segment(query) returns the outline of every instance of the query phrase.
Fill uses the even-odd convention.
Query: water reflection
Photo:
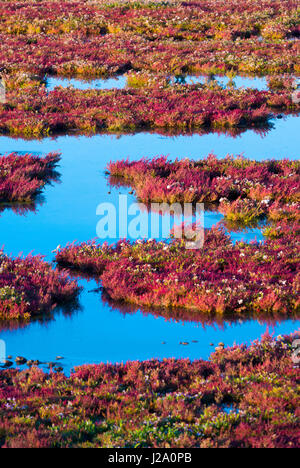
[[[94,290],[93,293],[101,292],[101,299],[102,303],[109,306],[111,312],[116,313],[114,312],[120,313],[124,316],[129,315],[134,315],[141,312],[146,317],[150,315],[158,318],[163,318],[169,322],[180,323],[191,322],[200,326],[204,329],[217,328],[222,331],[226,330],[228,326],[237,325],[244,325],[252,321],[256,321],[261,325],[266,325],[270,327],[275,327],[281,323],[286,321],[286,316],[284,319],[281,314],[276,315],[272,315],[269,313],[257,315],[243,313],[239,315],[229,315],[223,316],[202,314],[194,310],[188,310],[185,308],[142,308],[128,303],[112,300],[105,290],[100,288]],[[288,318],[291,320],[298,320],[296,315],[292,315]]]
[[[138,128],[133,131],[108,131],[107,129],[94,131],[93,132],[75,129],[64,131],[52,131],[49,138],[55,139],[67,136],[72,137],[78,137],[83,136],[87,137],[100,136],[112,136],[120,139],[123,136],[149,135],[159,135],[163,138],[169,138],[185,136],[193,137],[196,136],[207,136],[211,135],[218,136],[223,136],[231,138],[237,138],[247,132],[252,133],[264,139],[270,132],[276,128],[277,119],[287,119],[291,117],[297,117],[298,114],[286,110],[286,116],[283,111],[280,115],[270,117],[269,122],[264,124],[258,123],[250,127],[241,125],[237,127],[229,128],[220,128],[204,127],[192,130],[186,129],[172,129],[158,128],[154,129],[148,128]],[[49,137],[41,135],[39,137],[29,136],[17,136],[11,135],[10,138],[13,139],[25,141],[43,141]],[[4,135],[0,133],[0,138],[4,137]]]
[[[51,325],[51,322],[58,320],[62,317],[69,318],[75,318],[78,313],[82,312],[83,308],[78,297],[62,305],[58,306],[52,310],[47,313],[45,313],[31,317],[30,321],[22,320],[12,320],[8,321],[2,320],[0,322],[0,332],[10,331],[24,329],[34,324],[38,324],[42,327]]]
[[[57,171],[56,166],[47,169],[47,173],[43,180],[44,180],[45,185],[40,187],[35,194],[31,195],[31,200],[24,202],[12,202],[0,201],[0,217],[2,212],[11,210],[15,214],[19,216],[25,216],[29,213],[37,214],[38,210],[38,207],[42,206],[46,201],[46,199],[43,193],[45,190],[47,185],[52,187],[57,184],[61,183],[61,174]],[[30,154],[34,156],[42,156],[42,152],[34,151],[6,151],[3,154],[15,153],[17,155],[24,156],[22,155]],[[0,158],[2,155],[0,152]],[[31,176],[32,181],[33,176]],[[5,201],[5,194],[4,199]]]
[[[6,210],[10,210],[17,215],[21,216],[25,216],[27,213],[31,212],[35,214],[37,213],[37,208],[45,202],[45,197],[39,196],[40,197],[36,197],[35,201],[32,203],[23,204],[15,203],[0,203],[0,215]]]
[[[7,354],[14,357],[18,355],[24,356],[28,359],[37,359],[46,363],[54,360],[57,355],[65,357],[58,365],[62,364],[66,373],[70,372],[72,367],[86,363],[115,362],[124,362],[128,360],[144,360],[154,358],[174,358],[207,359],[213,350],[212,344],[216,345],[222,341],[226,346],[252,341],[258,338],[268,330],[276,335],[293,333],[299,326],[299,321],[288,319],[281,321],[267,322],[256,318],[243,321],[225,321],[221,324],[214,322],[203,324],[199,321],[170,320],[158,314],[148,313],[127,308],[120,313],[120,307],[114,304],[110,305],[97,291],[93,293],[99,286],[93,281],[80,280],[80,284],[84,287],[80,300],[82,311],[70,315],[54,314],[54,318],[46,324],[37,321],[31,323],[25,328],[21,329],[1,331],[0,336],[6,343]],[[189,342],[188,346],[181,346],[181,342]]]

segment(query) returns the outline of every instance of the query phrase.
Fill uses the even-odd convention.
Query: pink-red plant
[[[186,71],[208,73],[222,73],[233,70],[250,74],[299,73],[298,55],[299,51],[297,38],[299,34],[299,18],[296,0],[272,0],[268,1],[248,0],[241,5],[234,0],[194,2],[187,1],[159,2],[114,2],[108,6],[105,2],[52,1],[42,0],[37,4],[30,2],[6,1],[0,2],[0,65],[12,72],[20,70],[42,75],[46,73],[75,74],[85,76],[114,74],[130,69],[169,73]]]
[[[0,204],[15,203],[29,204],[34,202],[35,198],[42,190],[44,186],[52,181],[57,181],[58,175],[55,171],[55,167],[60,159],[60,154],[56,153],[50,153],[43,158],[30,154],[21,155],[17,153],[13,153],[6,155],[0,155]]]
[[[209,361],[196,361],[168,359],[120,364],[87,365],[77,368],[69,378],[60,373],[48,375],[36,367],[21,372],[13,369],[0,372],[0,446],[12,448],[106,447],[115,448],[169,447],[176,448],[204,447],[259,448],[299,448],[299,367],[294,364],[296,356],[291,344],[298,336],[279,337],[275,340],[266,334],[260,342],[223,349],[214,353]]]
[[[299,223],[294,226],[283,226],[283,235],[279,234],[262,243],[253,242],[249,244],[241,242],[233,244],[221,228],[216,227],[206,232],[204,245],[202,249],[190,250],[186,249],[185,241],[176,239],[169,243],[152,240],[138,241],[132,244],[128,241],[120,241],[114,246],[98,245],[94,242],[69,245],[57,253],[56,260],[61,266],[84,272],[97,278],[102,284],[105,291],[113,300],[127,302],[150,309],[161,308],[175,309],[184,308],[210,316],[219,315],[267,315],[299,314]]]
[[[248,160],[241,156],[234,158],[230,156],[220,160],[213,153],[205,159],[195,161],[186,159],[182,160],[169,161],[166,156],[157,157],[151,160],[145,159],[130,162],[126,160],[110,162],[107,168],[110,175],[110,182],[115,183],[121,182],[133,186],[139,199],[146,204],[153,202],[183,203],[190,202],[214,203],[225,216],[227,220],[239,224],[250,225],[262,217],[266,216],[274,220],[278,219],[277,213],[282,209],[282,218],[289,212],[289,219],[295,218],[297,211],[299,212],[300,192],[300,166],[299,161],[283,160],[279,161],[271,160],[260,162]]]
[[[0,251],[0,321],[21,320],[28,320],[43,313],[49,312],[59,305],[72,300],[77,297],[79,290],[77,283],[69,279],[66,273],[56,271],[39,256],[35,257],[30,255],[25,258],[12,258]]]
[[[300,104],[295,103],[289,90],[277,91],[260,91],[248,89],[224,89],[218,86],[213,89],[206,85],[186,85],[164,88],[158,86],[153,88],[100,90],[83,90],[58,88],[48,93],[43,85],[32,88],[30,94],[24,89],[8,89],[6,96],[7,103],[0,105],[0,132],[36,137],[50,133],[75,130],[88,133],[99,131],[120,132],[147,129],[178,130],[185,132],[200,129],[225,129],[267,126],[274,115],[298,112]]]

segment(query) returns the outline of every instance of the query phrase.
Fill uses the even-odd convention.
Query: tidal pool
[[[169,137],[147,133],[120,136],[96,135],[91,137],[81,136],[67,136],[29,141],[0,136],[0,153],[16,151],[43,154],[53,151],[61,151],[62,157],[58,170],[60,174],[60,183],[45,187],[41,204],[37,205],[36,212],[28,212],[21,216],[8,208],[0,214],[1,242],[6,252],[14,255],[31,253],[44,255],[49,262],[54,258],[53,249],[74,240],[83,241],[96,237],[96,228],[99,217],[95,214],[99,203],[110,202],[117,206],[120,193],[129,194],[130,188],[109,187],[105,173],[106,166],[109,161],[123,158],[136,159],[164,154],[168,154],[171,159],[188,157],[196,160],[213,151],[218,157],[224,157],[227,153],[234,154],[244,153],[245,157],[257,160],[271,159],[298,158],[299,141],[297,137],[299,124],[297,116],[274,121],[275,127],[263,137],[250,130],[235,138],[217,134]],[[58,354],[65,358],[62,362],[67,373],[73,366],[87,363],[108,362],[119,362],[127,360],[172,357],[207,358],[213,349],[210,343],[217,344],[221,341],[227,345],[251,341],[261,336],[268,326],[264,321],[254,320],[205,324],[170,320],[137,310],[124,309],[109,303],[103,299],[95,281],[80,280],[83,290],[80,297],[80,308],[65,314],[59,310],[43,322],[35,321],[25,326],[10,329],[0,328],[0,339],[5,340],[7,355],[23,355],[29,359],[38,359],[42,361],[53,361]],[[275,335],[289,333],[299,328],[299,321],[284,320],[268,327]],[[232,239],[244,238],[249,241],[255,237],[262,239],[261,230],[255,229],[248,232],[232,233]],[[216,212],[205,212],[205,226],[210,227],[223,217]],[[129,203],[135,201],[134,195],[129,195]],[[189,342],[185,347],[179,342]]]

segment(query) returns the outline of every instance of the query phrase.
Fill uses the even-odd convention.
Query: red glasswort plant
[[[299,210],[300,194],[300,161],[283,160],[279,161],[272,160],[260,162],[248,160],[241,156],[236,157],[228,156],[220,161],[215,155],[211,154],[206,159],[195,161],[186,159],[182,160],[169,161],[165,155],[149,160],[144,158],[138,161],[129,162],[129,160],[110,162],[107,168],[110,175],[110,181],[117,183],[119,179],[124,184],[133,186],[139,199],[146,204],[151,202],[186,203],[198,202],[207,203],[214,203],[229,221],[245,225],[249,225],[263,216],[276,220],[275,211],[283,210],[283,218],[287,210],[295,217]]]
[[[299,368],[293,362],[292,342],[297,336],[282,337],[275,340],[266,334],[260,342],[256,342],[248,347],[244,345],[220,350],[213,354],[210,361],[196,361],[167,359],[121,364],[88,365],[77,368],[69,378],[60,373],[47,375],[40,369],[33,367],[27,371],[7,370],[0,372],[0,446],[9,448],[110,447],[140,448],[144,447],[181,448],[199,447],[264,448],[299,447],[299,389],[296,384],[299,379]]]
[[[37,4],[26,1],[22,3],[15,0],[0,2],[0,64],[13,74],[16,70],[37,73],[42,77],[45,73],[88,76],[110,75],[130,69],[169,73],[179,72],[204,73],[223,73],[231,70],[250,74],[299,73],[298,42],[294,39],[299,36],[299,20],[296,0],[272,0],[268,1],[248,0],[240,4],[233,0],[220,1],[212,0],[207,1],[137,2],[92,2],[65,1],[61,2],[42,0]]]
[[[279,91],[260,91],[249,89],[224,89],[220,87],[211,88],[206,85],[189,85],[133,89],[113,90],[83,90],[58,88],[48,93],[43,85],[39,86],[34,85],[29,94],[25,89],[8,89],[6,96],[7,102],[0,105],[0,132],[36,137],[48,133],[76,130],[80,132],[90,133],[98,131],[118,132],[142,129],[158,129],[188,131],[205,128],[219,129],[244,128],[266,126],[274,115],[297,112],[300,104],[293,102],[291,92],[287,90]]]
[[[43,158],[30,154],[20,155],[16,153],[12,153],[7,155],[0,155],[0,204],[15,203],[32,203],[45,185],[53,181],[57,181],[58,174],[54,170],[60,159],[60,154],[56,153],[51,153]]]
[[[22,320],[29,320],[30,318],[52,310],[58,305],[72,300],[76,298],[79,291],[78,284],[74,281],[70,280],[65,272],[58,272],[52,269],[50,265],[44,261],[40,256],[34,257],[30,255],[25,258],[13,258],[9,257],[0,250],[0,320],[8,321],[17,319]]]
[[[197,311],[201,314],[216,315],[271,314],[299,314],[299,224],[291,228],[290,226],[281,227],[281,233],[263,243],[254,242],[249,244],[241,242],[233,244],[221,228],[216,227],[206,232],[204,248],[196,250],[187,250],[183,240],[174,240],[169,244],[153,240],[141,241],[132,244],[128,241],[120,241],[114,246],[100,246],[93,242],[69,245],[57,253],[56,260],[61,266],[70,268],[95,276],[101,282],[106,293],[114,300],[127,302],[148,308],[184,308]]]
[[[142,36],[152,40],[161,40],[165,39],[201,41],[214,38],[221,40],[255,37],[259,35],[269,39],[280,39],[299,35],[297,12],[297,2],[289,0],[270,0],[262,3],[257,0],[245,1],[242,6],[234,1],[185,1],[175,0],[166,2],[140,1],[113,2],[100,1],[96,4],[76,1],[65,1],[61,2],[45,0],[37,4],[29,2],[20,3],[16,0],[8,2],[0,2],[2,20],[0,31],[9,35],[27,35],[42,34],[47,36],[71,34],[75,36],[85,36],[90,37],[111,33],[117,36],[122,32],[129,32],[133,35]]]

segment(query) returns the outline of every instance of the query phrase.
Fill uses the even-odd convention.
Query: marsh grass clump
[[[123,181],[124,184],[132,186],[136,192],[138,198],[144,203],[161,202],[198,203],[215,204],[218,210],[225,215],[226,220],[237,225],[251,226],[264,217],[274,221],[278,220],[280,212],[282,217],[292,219],[296,214],[300,199],[300,162],[287,160],[277,161],[272,160],[260,162],[248,160],[241,156],[219,159],[211,153],[207,158],[198,161],[182,160],[168,161],[167,157],[160,156],[150,160],[146,159],[130,162],[126,160],[114,162],[110,162],[107,168],[111,182]]]
[[[77,283],[69,279],[66,273],[56,271],[39,256],[35,257],[30,255],[24,258],[12,258],[0,251],[0,321],[27,321],[31,318],[51,311],[58,305],[72,301],[77,297],[79,290]]]
[[[33,86],[29,94],[25,88],[12,87],[7,92],[5,104],[0,105],[0,132],[35,137],[52,133],[74,131],[85,133],[93,133],[97,131],[116,132],[125,132],[144,129],[156,129],[186,132],[199,129],[241,129],[267,126],[273,117],[279,113],[294,113],[299,111],[299,104],[293,101],[290,91],[282,90],[277,92],[246,89],[223,88],[219,86],[212,88],[208,85],[180,85],[167,87],[159,86],[159,80],[157,85],[148,87],[104,90],[83,90],[58,87],[48,93],[43,83]]]
[[[38,194],[40,194],[44,186],[50,182],[58,180],[58,175],[55,168],[60,159],[60,154],[56,153],[50,153],[43,158],[30,154],[21,155],[17,153],[13,153],[6,155],[0,155],[0,205],[13,203],[24,204],[33,204]]]
[[[222,228],[218,226],[206,231],[203,249],[187,250],[184,240],[175,239],[168,243],[152,240],[138,241],[134,243],[127,241],[120,241],[114,246],[98,245],[94,242],[69,245],[57,253],[56,260],[59,265],[95,277],[102,285],[107,295],[114,300],[126,302],[149,309],[162,308],[172,309],[183,308],[198,311],[200,315],[216,316],[239,315],[295,315],[299,314],[299,293],[298,288],[299,262],[299,236],[296,231],[286,226],[281,226],[281,235],[272,236],[263,243],[253,242],[249,244],[238,242],[233,244]]]

